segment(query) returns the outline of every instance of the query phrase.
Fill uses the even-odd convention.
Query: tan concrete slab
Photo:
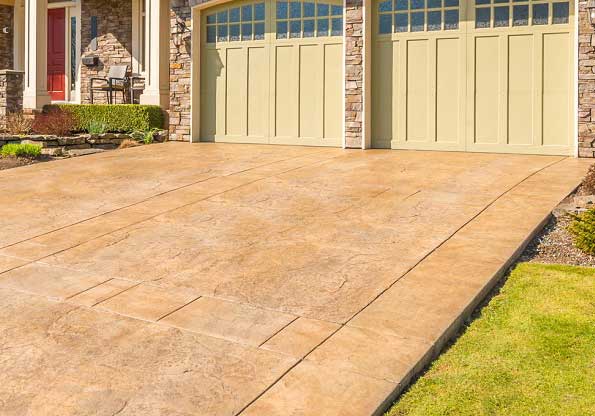
[[[69,298],[68,302],[79,305],[90,307],[94,306],[127,290],[138,284],[137,282],[129,281],[118,279],[112,279],[105,282],[73,297]]]
[[[0,355],[0,415],[56,415],[69,416],[92,415],[194,415],[227,416],[236,414],[290,368],[296,361],[290,357],[233,343],[158,325],[63,303],[50,302],[45,299],[11,291],[0,289]]]
[[[431,343],[411,338],[397,337],[370,330],[350,327],[343,327],[335,335],[330,338],[308,356],[307,360],[322,366],[331,367],[374,378],[379,378],[397,384],[404,385],[410,381],[413,375],[421,370],[433,353],[433,347]]]
[[[20,258],[18,258],[4,255],[0,255],[0,274],[12,269],[19,267],[29,262],[30,261]]]
[[[182,307],[197,299],[199,296],[191,291],[179,289],[171,288],[166,289],[146,284],[140,284],[107,299],[96,306],[98,308],[111,311],[120,314],[144,320],[156,321]]]
[[[100,275],[94,275],[82,272],[66,269],[35,263],[31,263],[4,273],[0,275],[0,287],[11,288],[48,297],[59,299],[67,299],[106,281],[110,279]]]
[[[261,397],[240,414],[244,416],[284,416],[288,415],[311,416],[359,416],[376,414],[377,411],[396,388],[395,384],[381,380],[314,364],[309,362],[301,362]]]
[[[66,301],[50,307],[47,301],[0,289],[0,307],[10,304],[1,334],[17,340],[0,351],[0,413],[40,409],[41,403],[53,403],[52,414],[236,414],[250,404],[245,414],[372,414],[404,386],[410,376],[427,360],[428,351],[439,349],[554,205],[576,186],[590,163],[559,157],[441,152],[367,151],[220,144],[188,145],[171,143],[34,166],[2,173],[0,186],[8,190],[0,196],[6,225],[0,229],[0,285]],[[22,360],[5,355],[20,345],[43,345],[43,354],[31,348]],[[3,364],[12,363],[6,373],[9,382],[3,391]],[[37,264],[22,266],[21,261],[38,260]],[[305,359],[287,373],[300,357]]]
[[[289,355],[301,359],[322,343],[341,327],[337,324],[329,322],[303,318],[298,318],[271,338],[260,347],[264,349]]]
[[[259,346],[295,319],[295,317],[290,315],[251,307],[246,305],[210,298],[203,297],[166,317],[161,322],[168,325],[249,345]]]
[[[153,196],[200,181],[241,172],[288,159],[327,152],[330,157],[337,153],[338,149],[290,148],[281,148],[273,146],[264,146],[255,151],[254,146],[240,145],[231,150],[227,147],[218,145],[208,146],[191,146],[173,142],[129,149],[121,152],[111,152],[49,163],[34,165],[15,170],[4,171],[0,179],[0,188],[6,191],[0,197],[5,224],[0,231],[0,246],[13,244],[131,204],[137,203]],[[29,218],[25,224],[18,218]]]

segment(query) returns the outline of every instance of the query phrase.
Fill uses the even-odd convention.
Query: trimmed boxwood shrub
[[[595,256],[595,209],[591,209],[579,215],[574,216],[574,220],[568,228],[574,239],[575,246],[584,252]]]
[[[106,132],[130,133],[136,131],[148,131],[152,129],[163,129],[163,111],[159,106],[145,105],[132,105],[120,104],[116,105],[100,104],[89,105],[85,104],[80,105],[76,104],[58,104],[56,105],[49,105],[44,107],[44,112],[50,112],[53,110],[67,111],[73,115],[75,122],[75,131],[80,132],[87,131],[90,125],[100,123],[104,125]]]
[[[0,155],[5,156],[19,157],[28,158],[38,158],[41,154],[42,146],[33,144],[5,144],[0,150]]]

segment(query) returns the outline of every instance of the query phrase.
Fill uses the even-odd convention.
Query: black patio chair
[[[129,67],[126,65],[119,66],[115,65],[110,67],[107,78],[94,77],[90,79],[90,98],[91,104],[94,104],[94,93],[99,92],[106,94],[108,103],[111,104],[114,102],[114,94],[118,92],[122,93],[122,102],[125,102],[127,93],[129,80],[128,77]]]

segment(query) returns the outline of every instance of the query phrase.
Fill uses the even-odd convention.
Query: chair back
[[[109,68],[108,74],[108,78],[119,78],[121,79],[126,78],[128,71],[128,66],[126,65],[114,65]]]

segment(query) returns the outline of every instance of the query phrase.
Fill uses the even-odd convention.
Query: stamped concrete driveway
[[[196,145],[168,143],[20,168],[0,173],[0,415],[369,415],[380,411],[439,350],[553,208],[578,183],[588,164],[572,158],[481,154],[371,151],[244,145]]]

